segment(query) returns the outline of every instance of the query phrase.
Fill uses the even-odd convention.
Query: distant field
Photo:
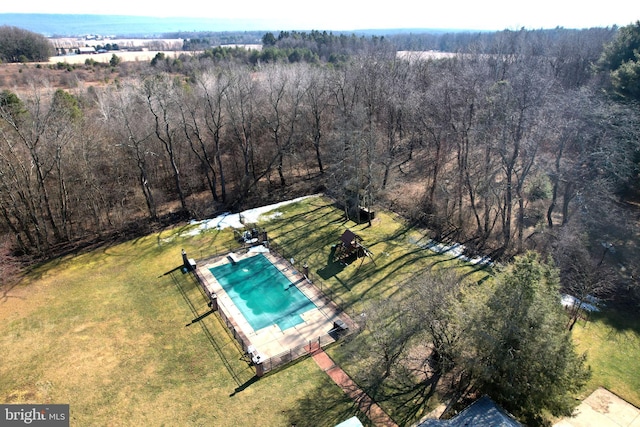
[[[399,59],[410,60],[421,60],[436,59],[449,58],[453,57],[457,55],[456,53],[435,51],[399,51],[395,54]]]
[[[176,58],[182,54],[188,54],[188,52],[178,51],[136,51],[130,52],[112,51],[107,53],[89,54],[82,54],[58,56],[51,57],[48,62],[55,64],[59,62],[73,64],[84,64],[87,59],[91,59],[97,62],[108,63],[111,59],[113,54],[115,54],[124,61],[143,61],[147,62],[154,58],[159,52],[163,52],[167,58]]]
[[[64,37],[62,38],[48,38],[54,47],[59,48],[71,49],[80,47],[91,46],[95,47],[99,46],[103,46],[107,44],[118,45],[120,49],[145,48],[149,50],[178,50],[182,48],[184,39],[163,39],[159,38],[155,39],[149,38],[115,38],[91,39],[72,37]]]
[[[49,63],[55,63],[62,62],[72,64],[82,64],[88,59],[92,59],[98,62],[108,63],[114,53],[124,61],[149,61],[156,56],[157,53],[162,52],[169,58],[176,58],[180,55],[194,53],[181,50],[183,45],[183,39],[149,39],[143,38],[137,39],[133,38],[123,39],[110,39],[88,40],[81,38],[65,37],[67,38],[50,38],[52,45],[57,48],[63,48],[69,51],[87,46],[92,47],[103,46],[107,44],[116,45],[123,50],[111,51],[107,53],[82,54],[55,56],[50,58]],[[247,44],[243,45],[228,45],[232,47],[238,46],[251,50],[259,50],[263,47],[258,44]]]
[[[114,54],[124,61],[149,61],[155,57],[160,52],[164,53],[167,58],[177,58],[181,55],[197,54],[202,52],[190,52],[177,50],[149,50],[147,51],[111,51],[106,53],[86,54],[81,54],[57,56],[51,57],[48,62],[55,64],[59,62],[74,64],[84,64],[87,59],[92,59],[98,62],[108,63]],[[260,50],[262,45],[233,45],[229,47],[243,47],[249,50]]]

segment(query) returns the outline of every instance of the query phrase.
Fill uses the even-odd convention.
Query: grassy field
[[[574,328],[573,334],[578,350],[587,353],[588,361],[592,368],[593,375],[582,396],[585,397],[600,386],[606,388],[635,406],[640,408],[640,320],[636,314],[619,312],[612,310],[606,310],[601,313],[593,313],[588,322],[581,321]]]
[[[285,370],[257,381],[237,346],[223,328],[215,315],[209,315],[196,322],[190,323],[210,310],[192,278],[177,271],[164,275],[181,264],[180,248],[185,248],[191,256],[222,250],[233,238],[231,231],[215,232],[193,237],[179,237],[182,230],[176,229],[84,254],[64,258],[35,268],[20,285],[4,292],[0,305],[0,402],[70,403],[72,425],[85,426],[169,425],[236,426],[245,424],[288,425],[301,414],[293,410],[318,388],[335,396],[332,405],[325,408],[323,416],[329,423],[341,421],[356,412],[348,402],[337,406],[343,394],[309,358]]]
[[[192,277],[173,270],[181,265],[181,248],[195,259],[226,250],[233,245],[233,233],[228,230],[212,230],[193,236],[189,227],[180,227],[124,243],[107,245],[95,251],[66,257],[34,268],[18,286],[4,290],[0,300],[0,402],[71,403],[72,425],[158,425],[194,425],[237,426],[242,424],[332,426],[358,412],[353,405],[309,357],[257,381],[237,345],[214,314],[209,315],[205,300]],[[340,300],[350,314],[358,314],[369,300],[402,296],[402,284],[426,269],[454,268],[476,281],[485,279],[489,274],[446,255],[437,255],[418,246],[427,239],[421,231],[409,228],[388,213],[378,212],[372,227],[345,221],[341,212],[326,198],[314,198],[278,209],[282,214],[263,223],[271,238],[299,266],[306,261],[312,274],[322,279],[322,287]],[[366,259],[346,266],[329,262],[332,247],[347,227],[360,235],[374,255],[375,263]],[[628,399],[623,388],[638,393],[637,357],[638,329],[623,340],[635,343],[620,370],[636,374],[633,382],[619,372],[603,372],[601,379],[594,375],[593,387],[620,377],[619,385],[613,384],[611,390]],[[599,322],[588,323],[581,347],[586,346]],[[606,361],[614,346],[604,346],[602,358]],[[590,349],[593,369],[601,372]],[[339,357],[340,345],[328,350]],[[582,329],[580,325],[575,333],[579,342]]]
[[[381,298],[388,298],[402,293],[402,284],[426,270],[455,269],[474,280],[482,280],[489,275],[484,270],[460,261],[451,255],[440,255],[419,246],[427,241],[426,232],[408,226],[394,215],[378,211],[371,227],[366,223],[358,224],[344,219],[344,213],[333,206],[326,198],[314,198],[302,204],[294,204],[281,208],[283,215],[272,219],[266,226],[270,236],[285,252],[286,258],[294,258],[299,265],[305,263],[309,265],[310,272],[321,279],[323,285],[345,302],[346,307],[356,313],[363,301]],[[331,246],[339,243],[340,236],[348,228],[363,238],[363,243],[374,255],[374,261],[363,257],[347,266],[331,262],[332,254]]]

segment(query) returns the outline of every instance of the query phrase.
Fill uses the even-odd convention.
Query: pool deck
[[[264,256],[286,276],[316,307],[302,314],[303,322],[283,331],[275,324],[271,326],[255,331],[244,317],[209,269],[232,261],[225,255],[207,261],[197,267],[197,272],[209,294],[215,294],[220,308],[238,330],[239,329],[261,356],[265,359],[281,354],[298,347],[306,345],[322,336],[326,336],[333,328],[336,321],[341,320],[351,328],[355,326],[350,318],[328,299],[308,280],[285,260],[271,253],[262,252]],[[232,257],[237,261],[260,254],[248,252],[243,254],[234,253]]]

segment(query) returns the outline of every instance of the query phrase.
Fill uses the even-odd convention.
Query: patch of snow
[[[446,254],[451,255],[455,258],[458,258],[474,265],[484,265],[493,266],[494,264],[493,260],[487,256],[470,257],[464,254],[466,247],[459,243],[447,244],[430,239],[422,243],[412,238],[409,238],[410,243],[415,244],[424,249],[430,250],[439,254]]]
[[[301,197],[287,201],[251,209],[238,213],[232,213],[226,212],[214,218],[200,221],[191,220],[190,225],[196,225],[198,226],[191,230],[185,235],[192,236],[202,233],[207,230],[215,229],[220,230],[228,227],[237,228],[245,228],[240,218],[243,218],[243,223],[256,223],[260,217],[264,214],[289,204],[298,202],[307,198],[316,197],[315,195]],[[275,212],[272,214],[263,218],[266,219],[272,219],[283,214],[279,212]]]
[[[564,307],[573,307],[578,306],[583,309],[590,312],[599,312],[600,310],[596,305],[599,301],[598,299],[590,295],[585,298],[587,300],[591,303],[584,302],[577,298],[571,295],[566,294],[562,294],[561,302]]]

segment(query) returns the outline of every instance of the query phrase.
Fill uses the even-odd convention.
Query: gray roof
[[[487,396],[483,396],[465,409],[453,418],[446,420],[428,419],[419,424],[418,427],[473,427],[477,426],[488,427],[521,427],[523,426],[508,414]]]

